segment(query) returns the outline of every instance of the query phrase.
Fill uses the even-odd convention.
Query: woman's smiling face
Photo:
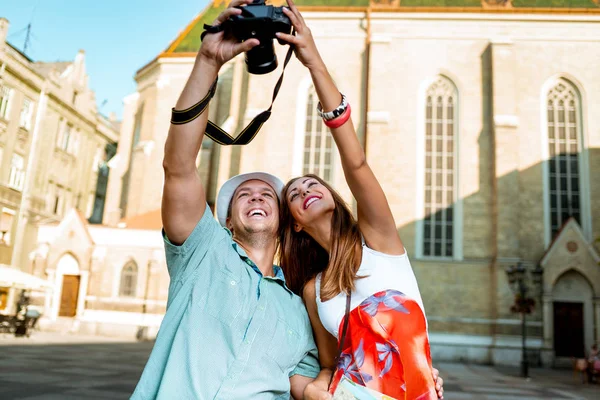
[[[296,223],[295,231],[299,231],[314,224],[320,218],[328,214],[334,210],[335,204],[331,192],[315,178],[309,176],[305,176],[297,179],[290,185],[285,196],[285,200]]]

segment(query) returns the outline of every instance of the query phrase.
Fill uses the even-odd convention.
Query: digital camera
[[[292,27],[291,21],[283,12],[283,7],[277,7],[265,4],[265,0],[254,0],[253,3],[239,7],[243,12],[239,15],[235,15],[228,20],[229,28],[234,37],[241,41],[249,40],[254,38],[260,41],[259,45],[246,52],[246,62],[248,72],[252,74],[266,74],[271,72],[276,69],[278,64],[274,48],[273,40],[277,32],[290,34]],[[286,43],[278,39],[278,42],[282,45]]]

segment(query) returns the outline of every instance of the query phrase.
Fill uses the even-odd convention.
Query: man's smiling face
[[[231,214],[227,219],[227,227],[234,232],[256,233],[265,232],[269,232],[276,236],[279,220],[279,213],[278,198],[273,188],[265,182],[260,180],[250,180],[241,184],[235,191],[231,201]]]

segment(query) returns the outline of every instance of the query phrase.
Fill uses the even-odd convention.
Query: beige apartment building
[[[384,189],[419,282],[428,317],[433,359],[516,365],[520,360],[520,318],[510,310],[514,299],[505,270],[520,262],[528,268],[543,268],[541,292],[527,326],[529,351],[532,362],[550,366],[582,353],[600,338],[600,256],[594,239],[600,236],[600,167],[600,65],[600,10],[596,1],[506,0],[459,0],[453,1],[413,0],[380,1],[356,0],[341,1],[297,0],[336,83],[352,104],[353,120],[371,165]],[[139,326],[156,328],[165,306],[168,283],[160,241],[160,213],[163,147],[169,127],[170,112],[192,68],[204,22],[211,23],[227,2],[214,0],[163,52],[136,73],[137,91],[124,99],[124,112],[117,155],[111,160],[103,227],[92,227],[74,213],[62,222],[60,230],[88,232],[77,236],[92,256],[70,270],[88,276],[70,327],[110,333],[139,331]],[[312,171],[327,179],[353,205],[335,146],[316,113],[317,99],[307,70],[292,59],[271,118],[251,144],[243,147],[221,147],[205,139],[197,164],[212,208],[220,185],[236,173],[264,170],[286,179]],[[242,55],[222,68],[217,94],[211,103],[210,118],[230,132],[238,132],[257,114],[268,106],[279,71],[263,76],[248,75]],[[45,262],[52,266],[73,242],[63,240],[57,245],[40,244],[40,253],[55,254]],[[280,64],[287,48],[275,44]],[[39,243],[50,243],[40,235]]]
[[[103,203],[96,201],[98,175],[102,175],[102,166],[106,152],[112,153],[118,139],[118,125],[98,113],[94,94],[89,87],[85,64],[85,53],[81,49],[72,61],[58,62],[35,62],[5,40],[9,30],[9,20],[0,17],[0,263],[10,265],[27,273],[33,273],[45,279],[52,266],[46,266],[47,270],[35,263],[39,226],[59,223],[70,209],[76,209],[85,218],[91,217],[95,206]],[[14,290],[0,288],[0,310],[10,308],[16,295]],[[102,214],[102,209],[96,209],[96,214]]]

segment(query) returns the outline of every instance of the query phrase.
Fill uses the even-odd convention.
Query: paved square
[[[500,400],[517,399],[521,400],[554,399],[571,399],[596,400],[600,399],[600,385],[581,384],[581,379],[569,370],[559,370],[535,368],[530,369],[530,379],[526,380],[518,376],[520,371],[518,367],[499,367],[463,364],[433,363],[439,369],[441,375],[444,379],[445,399],[452,400],[468,400],[473,399]]]
[[[63,400],[80,399],[127,399],[132,393],[153,346],[153,342],[127,342],[117,339],[63,335],[53,333],[36,332],[29,338],[16,338],[6,335],[0,335],[0,399],[59,399]]]
[[[17,338],[7,335],[0,335],[0,399],[39,400],[73,400],[77,399],[96,400],[104,399],[109,400],[128,399],[138,380],[152,348],[153,342],[137,342],[106,338],[63,335],[53,333],[35,332],[30,338]],[[489,399],[494,400],[517,399],[521,400],[544,399],[600,399],[600,385],[581,384],[570,370],[531,369],[531,380],[526,381],[518,377],[518,368],[512,368],[444,363],[435,363],[445,381],[445,398],[449,400]]]

